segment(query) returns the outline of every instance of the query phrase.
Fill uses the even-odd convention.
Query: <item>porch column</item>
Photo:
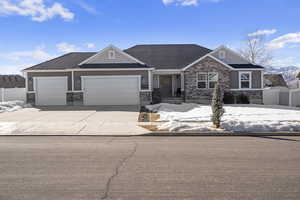
[[[184,83],[184,72],[181,72],[181,91],[184,91],[185,84]]]

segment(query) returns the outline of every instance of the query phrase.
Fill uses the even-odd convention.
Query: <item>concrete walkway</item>
[[[138,118],[139,112],[136,106],[112,106],[108,107],[62,107],[40,108],[28,108],[14,112],[0,113],[0,135],[141,135],[149,133],[149,131],[138,126]]]

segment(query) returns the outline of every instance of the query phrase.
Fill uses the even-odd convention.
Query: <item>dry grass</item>
[[[156,125],[140,125],[140,127],[144,128],[150,131],[158,131],[158,129]]]
[[[141,122],[154,122],[160,118],[160,115],[155,113],[141,112],[139,116],[139,117],[138,121]]]

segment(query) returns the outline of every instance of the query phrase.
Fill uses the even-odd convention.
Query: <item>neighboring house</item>
[[[287,88],[288,86],[282,75],[283,74],[265,74],[264,77],[264,86],[267,87],[285,87]]]
[[[25,78],[19,75],[0,75],[0,88],[25,88]]]
[[[97,53],[84,52],[80,53],[70,53],[23,70],[26,76],[27,85],[27,98],[28,102],[36,105],[144,105],[152,103],[154,98],[159,98],[163,101],[171,98],[179,100],[183,102],[210,103],[214,86],[219,80],[224,91],[236,96],[242,94],[247,95],[251,103],[262,103],[263,79],[264,68],[250,63],[239,55],[224,46],[212,50],[193,44],[185,44],[183,45],[138,45],[130,48],[123,51],[111,45]]]
[[[297,76],[298,80],[298,88],[300,88],[300,71]]]

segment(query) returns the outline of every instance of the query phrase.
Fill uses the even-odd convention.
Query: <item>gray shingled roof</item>
[[[28,68],[24,70],[59,70],[79,68],[102,68],[100,67],[109,68],[128,68],[153,67],[157,69],[181,69],[185,67],[200,58],[213,51],[206,48],[198,45],[192,44],[167,44],[163,45],[137,45],[123,51],[143,62],[147,65],[125,64],[127,65],[122,64],[102,65],[103,64],[88,66],[79,66],[80,63],[87,59],[96,54],[96,52],[79,52],[69,53],[64,55]],[[245,65],[240,65],[236,64],[231,66],[235,68],[262,68],[264,67],[249,64]]]
[[[137,63],[110,63],[106,64],[85,64],[80,66],[80,68],[84,69],[85,68],[93,69],[98,68],[113,68],[111,69],[116,68],[147,68],[148,66]]]
[[[212,50],[206,48],[198,45],[192,44],[166,44],[164,45],[137,45],[128,49],[124,50],[125,52],[152,67],[154,67],[157,69],[180,69],[185,67],[189,64],[203,56],[211,52]]]
[[[95,52],[77,52],[73,53],[69,53],[53,59],[36,65],[28,68],[25,70],[62,70],[67,69],[78,68],[78,64],[79,64],[83,61],[96,54]]]
[[[265,74],[264,77],[264,81],[265,87],[288,87],[288,86],[282,75],[283,74]]]
[[[0,88],[25,88],[25,78],[19,75],[0,75]]]

